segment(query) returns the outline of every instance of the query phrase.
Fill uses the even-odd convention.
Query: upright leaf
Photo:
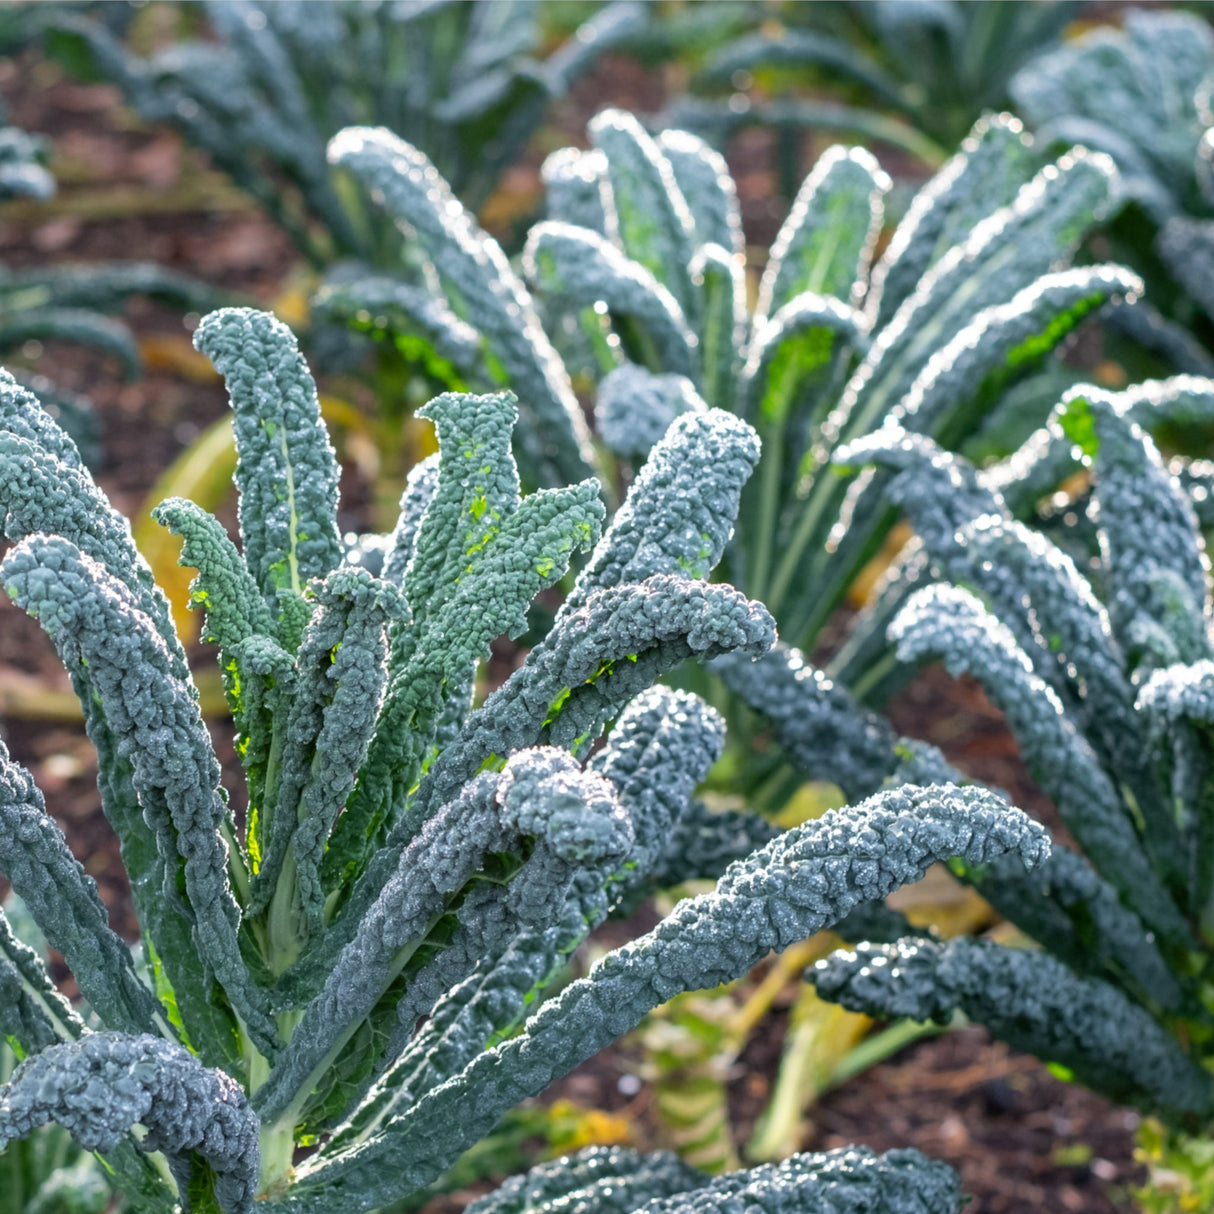
[[[831,147],[820,157],[798,193],[790,213],[774,243],[760,286],[755,323],[760,324],[802,293],[834,297],[854,307],[860,303],[865,289],[868,267],[883,217],[882,198],[891,183],[870,153],[861,148]]]
[[[354,127],[341,132],[330,144],[329,161],[354,173],[397,221],[416,233],[436,271],[452,311],[482,334],[485,360],[494,379],[516,391],[526,411],[518,439],[530,476],[542,483],[568,483],[586,478],[593,464],[585,423],[565,370],[541,326],[530,297],[497,244],[477,227],[424,154],[385,130]]]
[[[588,132],[595,147],[605,155],[610,202],[607,214],[608,235],[618,243],[623,252],[667,286],[686,314],[693,314],[693,299],[688,267],[692,258],[695,230],[693,217],[676,179],[673,167],[633,115],[619,109],[601,111],[588,125]]]

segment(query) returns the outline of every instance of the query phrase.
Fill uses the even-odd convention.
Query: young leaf
[[[345,830],[352,838],[399,812],[403,799],[423,770],[448,703],[463,694],[470,666],[488,656],[489,643],[504,632],[516,636],[525,626],[525,612],[533,597],[564,574],[574,553],[590,547],[597,539],[603,511],[597,482],[592,480],[561,490],[541,490],[520,500],[517,470],[509,451],[509,432],[517,414],[512,394],[478,397],[445,395],[429,403],[426,413],[438,426],[440,446],[438,485],[419,526],[412,559],[404,580],[404,594],[413,610],[413,625],[394,624],[389,635],[388,680],[383,706]],[[344,843],[334,854],[348,856]]]
[[[1020,120],[1006,113],[981,117],[954,156],[918,193],[874,269],[865,309],[874,330],[885,327],[925,274],[952,246],[964,242],[977,223],[1009,204],[1032,175],[1034,159]]]
[[[546,215],[549,219],[605,235],[608,226],[603,203],[603,186],[606,176],[606,158],[598,150],[586,151],[568,147],[557,150],[546,157],[541,168],[541,179],[545,188]]]
[[[385,334],[424,340],[438,357],[466,375],[482,372],[481,337],[472,326],[453,313],[445,302],[422,288],[375,271],[366,265],[341,263],[330,271],[310,303],[313,316],[318,320],[331,321],[379,336]]]
[[[634,866],[624,881],[625,885],[647,879],[658,858],[669,847],[671,831],[687,812],[693,791],[720,756],[725,742],[725,723],[718,713],[693,695],[658,686],[638,695],[618,718],[605,744],[586,765],[611,782],[634,827],[635,843],[631,859]]]
[[[300,644],[285,725],[286,741],[272,801],[261,806],[261,865],[252,884],[248,913],[263,911],[276,892],[289,845],[300,906],[289,905],[292,918],[299,917],[294,935],[302,939],[319,931],[323,920],[323,899],[318,870],[326,839],[354,784],[365,760],[380,708],[386,676],[386,631],[389,621],[407,621],[409,609],[396,589],[359,569],[338,569],[314,587],[317,608]]]
[[[699,137],[688,131],[664,130],[657,138],[658,147],[671,166],[675,180],[692,216],[695,246],[700,249],[716,244],[735,259],[744,257],[744,237],[736,188],[724,157]]]
[[[907,393],[887,417],[916,432],[939,434],[942,423],[953,433],[941,436],[945,442],[963,431],[954,406],[959,399],[985,408],[1000,390],[1051,352],[1083,319],[1117,296],[1133,295],[1143,290],[1142,280],[1124,267],[1097,265],[1043,275],[1008,302],[984,310],[934,354]]]
[[[675,419],[685,413],[704,413],[708,408],[687,377],[676,375],[657,375],[631,363],[626,363],[607,374],[600,383],[596,398],[595,411],[596,426],[601,439],[616,456],[641,463],[666,434]]]
[[[1084,233],[1106,212],[1116,193],[1116,176],[1111,160],[1076,147],[1021,188],[1012,204],[978,222],[964,241],[953,246],[922,278],[917,287],[880,331],[865,361],[852,377],[827,425],[830,432],[845,438],[865,433],[907,392],[935,352],[985,308],[1006,302],[1071,253]]]
[[[266,599],[274,607],[279,589],[301,594],[309,579],[327,574],[341,562],[341,544],[336,525],[338,467],[320,419],[316,387],[289,329],[267,313],[246,309],[228,309],[210,314],[195,332],[195,346],[210,358],[225,379],[233,409],[238,458],[235,478],[240,495],[240,522],[245,562]]]
[[[1066,394],[1056,413],[1062,429],[1096,464],[1095,514],[1103,558],[1111,584],[1110,616],[1115,634],[1127,644],[1139,618],[1164,626],[1182,661],[1195,661],[1210,653],[1208,630],[1211,612],[1208,583],[1208,560],[1191,505],[1164,467],[1155,445],[1130,415],[1133,402],[1082,385]]]
[[[593,592],[665,574],[704,579],[719,562],[732,530],[742,489],[759,458],[759,445],[754,431],[744,422],[720,410],[687,412],[675,420],[653,450],[557,617],[564,620],[585,606]]]
[[[729,407],[736,394],[736,380],[741,368],[748,327],[745,263],[718,244],[709,244],[698,249],[689,267],[692,284],[698,290],[699,344],[702,389],[706,399],[722,407]]]

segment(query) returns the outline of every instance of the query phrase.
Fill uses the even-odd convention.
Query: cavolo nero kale
[[[770,614],[730,586],[705,581],[723,553],[758,442],[746,422],[717,409],[679,418],[653,450],[610,527],[594,481],[522,495],[509,445],[518,409],[510,394],[440,397],[428,406],[440,449],[409,478],[397,527],[375,544],[346,547],[336,527],[338,469],[320,419],[315,385],[289,331],[265,313],[228,309],[205,318],[195,340],[225,377],[236,418],[241,547],[197,505],[170,499],[157,512],[198,572],[192,594],[218,652],[249,796],[243,821],[233,813],[165,598],[67,436],[11,378],[0,378],[0,498],[11,549],[0,567],[5,591],[44,626],[73,678],[98,755],[104,810],[119,839],[143,933],[142,961],[110,927],[102,904],[26,770],[0,753],[0,870],[75,975],[89,1019],[58,995],[42,961],[0,922],[0,1027],[25,1058],[0,1091],[0,1143],[54,1120],[102,1157],[114,1184],[139,1208],[300,1213],[389,1209],[426,1190],[513,1107],[600,1050],[674,993],[734,980],[763,958],[916,880],[933,861],[1038,866],[1049,852],[1042,830],[985,789],[894,788],[786,833],[757,832],[761,845],[725,867],[691,795],[722,750],[724,723],[701,699],[654,683],[685,660],[767,652],[775,636]],[[957,1211],[960,1198],[953,1173],[911,1152],[836,1151],[711,1180],[669,1157],[596,1150],[543,1166],[485,1199],[487,1208],[730,1210],[741,1200],[773,1210]],[[698,853],[719,883],[546,999],[578,943],[615,908],[678,863],[694,871]],[[520,633],[533,596],[563,579],[576,553],[589,554],[549,632],[505,683],[482,700],[477,673],[495,636]],[[737,813],[719,822],[726,850],[740,834]],[[672,857],[690,826],[700,849]],[[384,558],[378,574],[358,563],[373,548]],[[695,492],[679,479],[680,466],[697,468]]]
[[[1030,875],[999,860],[981,866],[954,860],[953,869],[1042,948],[1028,951],[986,942],[898,938],[832,956],[807,975],[822,996],[875,1015],[947,1019],[958,1009],[1014,1044],[1057,1064],[1100,1092],[1159,1115],[1174,1129],[1208,1135],[1214,1120],[1209,979],[1214,956],[1214,680],[1210,570],[1202,532],[1211,501],[1208,461],[1165,460],[1147,432],[1168,423],[1209,422],[1214,416],[1214,381],[1183,376],[1112,393],[1084,385],[1068,391],[1044,428],[1008,464],[983,471],[894,425],[840,453],[851,463],[877,463],[891,472],[890,495],[905,509],[941,582],[915,592],[891,625],[900,660],[912,664],[941,658],[949,671],[974,675],[1009,721],[1029,767],[1056,806],[1079,851],[1059,845]],[[1015,517],[1045,492],[1067,499],[1051,537]]]
[[[694,134],[670,130],[652,138],[630,114],[607,110],[589,124],[592,149],[556,151],[544,165],[549,218],[530,231],[522,261],[529,292],[459,206],[424,155],[387,131],[355,127],[330,144],[330,158],[358,178],[435,266],[427,316],[447,314],[441,332],[460,343],[468,374],[490,365],[525,399],[539,381],[553,406],[571,382],[593,385],[598,434],[618,461],[649,470],[658,438],[715,410],[728,411],[754,428],[763,443],[756,474],[743,489],[736,534],[724,549],[718,575],[769,606],[786,644],[755,665],[723,657],[710,677],[684,672],[683,683],[726,706],[732,754],[713,776],[763,811],[776,811],[806,778],[840,781],[850,797],[873,793],[899,764],[895,737],[851,698],[878,699],[897,672],[884,638],[886,624],[927,570],[921,545],[910,545],[824,675],[806,675],[804,658],[897,519],[876,476],[847,479],[831,466],[832,453],[896,413],[906,428],[957,447],[1017,423],[1039,396],[1044,419],[1063,368],[1051,354],[1087,315],[1142,286],[1136,275],[1114,265],[1065,268],[1082,238],[1106,212],[1119,189],[1111,160],[1077,149],[1044,163],[1016,119],[997,115],[979,122],[961,151],[921,190],[880,258],[873,260],[889,180],[866,150],[830,148],[807,177],[748,304],[744,245],[736,190],[722,157]],[[391,279],[341,287],[343,313],[384,333],[418,324],[392,297]],[[568,435],[568,407],[553,407],[542,425],[535,406],[515,436],[522,454],[538,435]],[[695,465],[653,469],[686,485],[715,482],[720,458],[703,447]],[[798,723],[813,717],[823,740],[797,747]],[[758,730],[769,730],[780,744],[758,755],[750,743]],[[861,741],[861,750],[825,738]]]
[[[629,434],[635,464],[638,435],[657,431],[669,413],[711,407],[727,409],[753,424],[763,443],[762,460],[743,497],[736,539],[724,555],[729,579],[772,609],[787,643],[810,647],[846,589],[888,530],[888,516],[878,494],[856,495],[828,463],[836,446],[868,432],[897,408],[909,428],[958,446],[976,430],[1007,387],[1036,370],[1068,332],[1111,297],[1138,289],[1135,276],[1110,265],[1061,270],[1116,192],[1111,162],[1075,149],[1054,163],[1041,163],[1016,120],[997,116],[981,122],[957,157],[921,191],[882,258],[873,263],[889,181],[869,152],[839,147],[825,151],[804,182],[762,272],[753,311],[746,301],[744,252],[736,191],[722,158],[694,135],[670,130],[652,140],[629,114],[608,110],[590,124],[591,152],[559,152],[547,165],[550,219],[531,230],[523,263],[557,341],[577,326],[606,335],[590,347],[599,358],[573,364],[599,383],[595,409],[604,435]],[[602,207],[594,216],[572,197],[571,183],[594,182]],[[571,363],[582,351],[564,342]]]
[[[1210,101],[1214,66],[1214,35],[1204,14],[1153,7],[1126,10],[1123,28],[1098,27],[1027,62],[1009,85],[1018,111],[1047,145],[1077,142],[1112,155],[1123,177],[1126,205],[1110,216],[1102,234],[1104,244],[1142,273],[1148,284],[1148,303],[1110,314],[1111,329],[1159,359],[1167,370],[1214,375],[1214,293],[1210,286],[1214,255],[1214,109]]]

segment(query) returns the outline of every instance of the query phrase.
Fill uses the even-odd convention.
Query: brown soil
[[[806,1118],[805,1147],[822,1149],[859,1141],[877,1148],[913,1145],[959,1168],[975,1214],[1021,1214],[1048,1209],[1104,1214],[1128,1208],[1124,1190],[1140,1178],[1132,1159],[1134,1116],[1057,1079],[1032,1059],[1011,1053],[976,1028],[919,1043],[827,1096]],[[284,236],[232,194],[230,188],[172,134],[140,129],[109,87],[70,84],[52,67],[29,54],[0,72],[0,82],[15,123],[53,138],[61,181],[60,201],[45,212],[22,204],[0,214],[0,262],[13,267],[114,258],[151,258],[269,302],[299,262]],[[124,384],[108,361],[70,347],[29,348],[24,362],[93,399],[101,416],[108,459],[98,479],[120,509],[131,513],[166,465],[226,407],[220,385],[155,368],[140,382]],[[80,726],[69,722],[8,717],[2,732],[15,757],[31,768],[85,868],[96,878],[118,931],[133,939],[137,931],[113,837],[100,812],[92,752]],[[1024,807],[1050,816],[1049,804],[1027,777],[1005,724],[974,684],[931,673],[897,699],[890,709],[898,729],[934,740],[968,772],[1009,789]],[[659,109],[663,89],[627,61],[610,57],[562,109],[557,127],[544,132],[528,165],[510,179],[520,197],[536,197],[539,145],[558,146],[581,131],[587,116],[609,101]],[[630,1115],[639,1148],[658,1144],[655,1121],[645,1093],[628,1099],[618,1084],[636,1065],[626,1045],[588,1062],[546,1094]],[[6,601],[0,604],[0,692],[28,684],[68,691],[67,679],[42,631]],[[765,1099],[779,1057],[784,1017],[776,1014],[755,1036],[739,1064],[730,1094],[738,1130],[744,1135]],[[769,143],[762,132],[749,132],[735,149],[748,230],[766,245],[784,206],[774,201]],[[133,304],[127,316],[140,337],[186,337],[181,318],[150,304]],[[219,752],[232,762],[223,724],[213,729]],[[106,199],[149,204],[152,214],[105,203]],[[362,485],[350,483],[347,500],[366,500]],[[466,1204],[468,1193],[440,1204],[449,1209]]]

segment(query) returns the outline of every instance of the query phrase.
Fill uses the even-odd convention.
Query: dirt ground
[[[1011,1052],[978,1029],[968,1028],[917,1044],[828,1095],[806,1118],[804,1147],[819,1150],[858,1141],[882,1149],[912,1145],[959,1168],[975,1214],[1027,1214],[1048,1209],[1101,1214],[1130,1208],[1126,1190],[1141,1178],[1132,1157],[1136,1116],[1056,1079],[1034,1060]],[[16,124],[51,137],[61,181],[61,198],[47,211],[23,204],[0,211],[0,263],[13,268],[108,258],[153,259],[264,301],[276,300],[299,263],[286,239],[171,133],[142,130],[107,87],[75,85],[32,55],[0,68],[0,86]],[[156,477],[181,450],[226,408],[220,384],[183,376],[174,366],[153,366],[140,382],[123,383],[107,360],[69,347],[29,347],[20,361],[93,398],[101,418],[107,457],[99,479],[120,509],[133,513]],[[100,810],[91,749],[80,727],[68,721],[8,716],[1,730],[15,757],[30,766],[82,862],[98,882],[118,930],[132,938],[137,930],[116,849]],[[890,705],[896,728],[937,742],[966,771],[1011,789],[1025,809],[1050,811],[1020,765],[1016,744],[977,686],[930,671]],[[638,1147],[653,1147],[656,1124],[647,1092],[628,1097],[636,1061],[625,1044],[589,1062],[548,1093],[630,1116]],[[40,630],[6,601],[0,605],[0,698],[33,686],[68,692],[68,681]],[[607,60],[559,111],[554,138],[576,136],[590,112],[615,99],[653,108],[661,98],[650,77],[623,60]],[[768,243],[788,203],[774,197],[768,145],[761,132],[749,134],[734,150],[750,240]],[[744,1132],[769,1091],[787,1017],[777,1013],[739,1061],[730,1091],[737,1123]],[[142,339],[187,337],[181,318],[153,305],[135,303],[127,317]],[[538,197],[537,155],[506,182],[519,198]],[[222,724],[214,729],[218,749],[230,759],[231,749]],[[350,502],[366,501],[356,476],[345,488]],[[342,522],[362,526],[356,511]]]

